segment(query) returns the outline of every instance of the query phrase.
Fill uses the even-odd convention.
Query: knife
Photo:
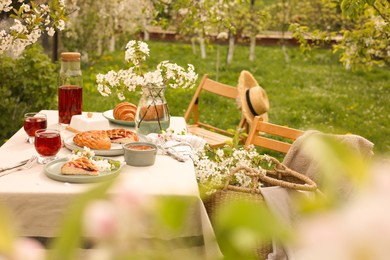
[[[25,164],[26,164],[29,159],[25,160],[24,160],[12,166],[8,167],[0,168],[0,172],[4,172],[4,171],[16,168]]]

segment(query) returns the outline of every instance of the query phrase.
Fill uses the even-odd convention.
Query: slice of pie
[[[138,135],[134,132],[130,130],[124,129],[112,129],[106,131],[111,142],[113,143],[124,144],[130,142],[138,141],[139,139]]]
[[[94,176],[98,175],[99,171],[98,169],[88,158],[84,157],[80,157],[80,158],[66,162],[61,168],[61,174],[66,175],[90,175]]]

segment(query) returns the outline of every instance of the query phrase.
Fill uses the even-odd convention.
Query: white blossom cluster
[[[36,42],[45,31],[49,36],[53,36],[55,32],[55,29],[62,30],[65,28],[64,13],[65,5],[64,0],[59,0],[56,5],[53,5],[51,9],[48,4],[36,4],[31,1],[31,5],[23,3],[22,0],[17,1],[24,4],[22,4],[19,10],[15,10],[16,17],[13,21],[13,23],[8,30],[4,29],[0,30],[0,55],[7,52],[16,57],[19,56],[26,47]],[[0,12],[8,12],[12,10],[12,0],[0,0]]]
[[[221,148],[211,151],[209,147],[205,147],[205,149],[201,150],[192,157],[194,163],[197,181],[200,186],[204,189],[206,194],[210,195],[215,192],[224,187],[226,180],[230,173],[230,170],[237,166],[246,166],[254,169],[263,174],[267,171],[259,164],[263,162],[270,162],[268,155],[260,155],[253,145],[247,148],[249,149],[239,148]],[[241,170],[234,175],[230,184],[233,185],[246,188],[253,188],[254,185],[251,178],[245,175]]]
[[[85,146],[82,151],[77,149],[72,151],[72,154],[68,156],[69,160],[75,160],[79,158],[84,157],[88,158],[98,169],[100,171],[110,171],[115,168],[115,165],[111,164],[107,159],[102,159],[100,156],[99,158],[95,157],[95,153],[89,148]]]
[[[142,70],[142,65],[149,56],[149,47],[145,42],[133,40],[127,43],[125,54],[125,59],[130,65],[128,70],[110,71],[106,74],[98,74],[96,78],[97,84],[97,88],[101,95],[108,96],[112,94],[113,90],[117,93],[119,100],[125,100],[124,91],[133,91],[139,88],[145,87],[162,88],[168,87],[175,88],[192,88],[198,76],[195,72],[193,65],[189,64],[187,70],[176,64],[165,61],[160,62],[155,70],[144,73]]]
[[[171,140],[175,140],[177,135],[186,135],[187,133],[187,129],[184,128],[180,131],[178,131],[172,128],[168,128],[163,130],[162,130],[160,134],[158,134],[158,137],[161,138],[166,141]]]
[[[125,59],[127,62],[131,62],[136,66],[140,64],[142,62],[146,60],[149,55],[150,51],[148,45],[144,42],[138,42],[134,40],[132,40],[128,42],[126,46]]]

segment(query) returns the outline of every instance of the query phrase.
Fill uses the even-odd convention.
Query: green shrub
[[[48,56],[43,53],[42,47],[38,45],[34,45],[25,50],[22,56],[18,59],[14,59],[0,55],[0,95],[2,100],[0,103],[0,144],[2,144],[18,130],[23,124],[23,113],[37,111],[44,109],[55,109],[57,106],[57,84],[58,66],[52,63]]]

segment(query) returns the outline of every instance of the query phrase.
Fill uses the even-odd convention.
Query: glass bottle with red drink
[[[76,52],[62,52],[61,55],[61,68],[59,76],[58,103],[59,119],[59,123],[65,125],[70,124],[71,118],[73,115],[82,114],[82,72],[80,66],[80,53]]]

